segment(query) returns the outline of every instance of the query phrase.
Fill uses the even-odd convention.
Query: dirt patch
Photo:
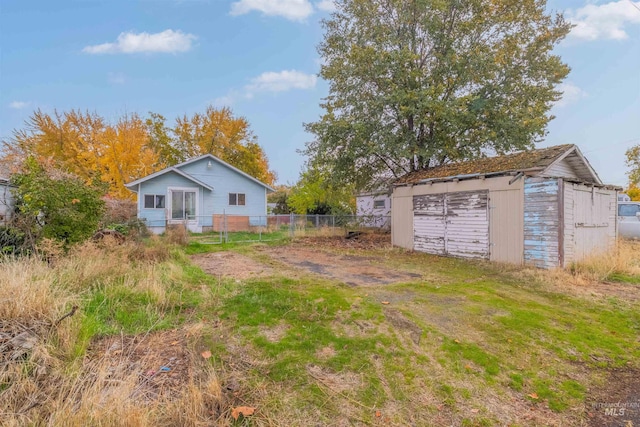
[[[295,246],[313,247],[317,246],[341,249],[379,249],[392,248],[390,233],[372,233],[366,232],[347,239],[345,236],[308,237],[298,238],[291,244]]]
[[[617,427],[640,426],[640,370],[634,369],[622,369],[618,370],[612,370],[607,377],[605,385],[589,395],[586,401],[586,411],[588,415],[589,425],[595,427]]]
[[[323,385],[332,391],[338,393],[342,393],[355,390],[362,387],[362,380],[358,374],[351,372],[347,372],[335,373],[316,365],[308,365],[307,370],[308,374]]]
[[[194,375],[192,363],[187,347],[184,331],[174,330],[145,335],[110,337],[98,341],[89,349],[90,359],[100,361],[99,369],[107,370],[109,379],[113,381],[118,381],[135,377],[137,380],[132,392],[131,398],[142,401],[151,401],[163,396],[177,396]]]
[[[419,345],[422,333],[422,329],[420,327],[410,320],[399,311],[395,309],[391,308],[384,308],[384,314],[387,320],[395,327],[401,330],[407,331],[410,337],[414,344]]]
[[[242,280],[258,277],[264,277],[274,274],[273,269],[246,256],[231,251],[194,255],[190,259],[205,272],[216,277],[229,277]]]
[[[420,274],[397,270],[382,264],[383,259],[369,256],[345,255],[328,252],[311,247],[294,244],[269,250],[268,255],[280,262],[289,265],[354,286],[381,285],[416,281],[422,277]]]
[[[273,343],[278,342],[285,336],[289,328],[285,323],[281,323],[273,327],[268,327],[264,325],[260,326],[259,331],[260,329],[260,334],[264,336],[268,341]]]
[[[324,347],[316,352],[316,356],[320,359],[325,360],[329,359],[335,356],[336,354],[336,350],[331,346],[326,346],[328,347]]]

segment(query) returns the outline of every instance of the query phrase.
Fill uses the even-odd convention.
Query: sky
[[[305,132],[303,124],[315,121],[322,115],[321,101],[328,93],[328,84],[317,76],[322,61],[315,47],[324,37],[320,21],[329,17],[334,5],[328,0],[0,0],[0,138],[9,138],[14,129],[20,129],[36,108],[48,112],[76,109],[94,111],[113,122],[126,113],[161,113],[171,125],[176,117],[204,111],[208,105],[232,107],[234,114],[247,118],[281,184],[295,184],[306,160],[299,152],[313,136]],[[561,87],[565,96],[551,109],[556,118],[549,124],[547,137],[538,147],[570,143],[577,144],[605,183],[626,186],[627,180],[624,152],[632,145],[640,144],[640,1],[548,0],[548,10],[563,13],[576,26],[555,51],[573,69]]]

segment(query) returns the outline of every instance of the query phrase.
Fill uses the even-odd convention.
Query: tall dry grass
[[[159,240],[151,240],[148,244],[128,243],[120,246],[114,242],[88,243],[73,249],[68,254],[46,262],[34,259],[0,259],[0,426],[48,425],[85,426],[227,425],[228,412],[217,376],[210,364],[200,356],[195,346],[202,339],[202,330],[189,330],[189,363],[194,374],[185,379],[183,386],[168,393],[160,391],[155,395],[139,392],[145,385],[143,373],[135,366],[145,366],[133,350],[121,352],[114,363],[114,354],[92,352],[76,356],[77,349],[83,339],[83,304],[91,298],[92,292],[118,286],[151,296],[154,306],[148,309],[161,310],[173,296],[169,286],[175,281],[166,279],[167,272],[179,268],[170,260],[170,246]],[[76,313],[67,317],[73,306],[80,306]]]
[[[594,255],[575,263],[564,269],[544,270],[529,268],[524,269],[509,267],[505,269],[512,271],[516,276],[520,276],[524,279],[533,279],[539,282],[547,283],[558,286],[569,285],[582,286],[591,284],[629,279],[636,282],[640,280],[640,241],[634,240],[620,239],[614,248],[607,252]]]
[[[616,247],[609,252],[588,257],[576,263],[569,268],[571,274],[584,280],[589,281],[604,281],[609,280],[617,275],[624,276],[640,276],[640,241],[624,239],[620,239],[617,243]]]

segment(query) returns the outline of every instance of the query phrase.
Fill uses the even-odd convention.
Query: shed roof
[[[416,184],[424,181],[437,180],[445,180],[460,177],[468,177],[482,175],[505,175],[520,172],[535,172],[542,173],[556,163],[569,156],[576,157],[572,163],[580,174],[583,181],[601,184],[600,179],[576,146],[572,144],[565,144],[556,146],[519,152],[500,156],[482,158],[470,161],[451,163],[431,168],[427,168],[410,173],[397,180],[396,185]]]

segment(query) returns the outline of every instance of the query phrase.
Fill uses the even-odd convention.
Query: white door
[[[446,193],[418,196],[414,196],[414,250],[422,252],[468,258],[489,259],[489,220],[488,191]]]
[[[414,196],[413,200],[414,214],[414,250],[434,254],[445,255],[445,207],[444,194],[435,194],[433,195]]]
[[[169,223],[184,223],[186,222],[190,230],[195,231],[198,221],[198,188],[169,188]]]

